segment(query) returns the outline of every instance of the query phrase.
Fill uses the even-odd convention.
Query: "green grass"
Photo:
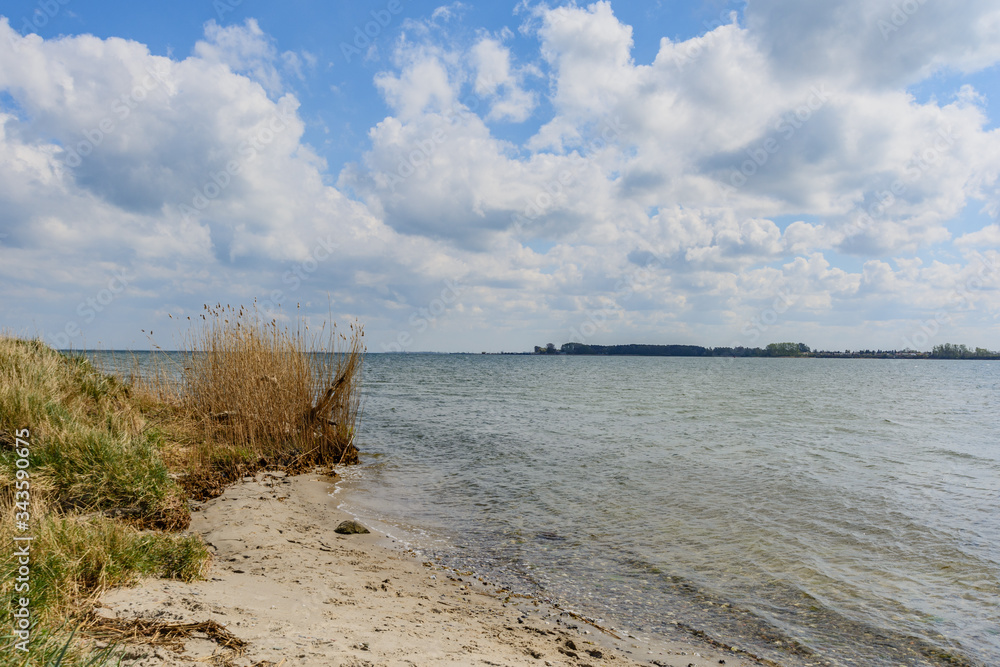
[[[351,327],[350,339],[324,327],[314,336],[306,327],[293,331],[260,320],[254,309],[207,308],[200,328],[187,341],[192,360],[181,381],[142,378],[134,384],[103,374],[85,358],[65,356],[36,341],[0,336],[0,543],[13,546],[13,537],[31,535],[30,596],[14,589],[20,564],[8,554],[0,565],[0,605],[13,611],[19,597],[29,597],[34,626],[28,655],[14,649],[10,610],[0,626],[0,665],[98,665],[114,660],[110,651],[96,651],[74,631],[100,595],[110,587],[130,585],[143,577],[163,577],[189,581],[200,576],[210,555],[200,539],[176,534],[191,522],[186,498],[216,496],[232,480],[270,465],[296,471],[313,465],[338,465],[356,460],[355,422],[360,412],[360,374],[364,353],[361,326]],[[26,531],[16,524],[19,497],[18,460],[23,458],[22,429],[30,429],[29,525]]]
[[[77,516],[49,515],[38,521],[32,531],[30,589],[31,610],[34,617],[45,622],[61,619],[110,587],[129,585],[146,576],[161,577],[190,581],[198,577],[208,557],[207,549],[199,538],[158,532],[143,532],[119,521],[102,517],[83,519]],[[0,577],[5,584],[16,580],[18,563],[8,558],[0,569]],[[14,590],[13,586],[4,585],[1,599],[5,609],[13,609],[17,598],[23,594]]]
[[[160,452],[165,444],[161,430],[147,423],[146,414],[152,403],[127,385],[94,369],[86,359],[65,357],[39,342],[0,337],[0,540],[9,552],[0,565],[0,603],[6,611],[0,631],[0,665],[86,665],[106,662],[110,653],[88,650],[85,643],[63,630],[107,588],[131,584],[146,576],[191,580],[200,575],[209,554],[200,539],[148,529],[186,527],[190,517],[181,488],[174,482]],[[15,523],[17,487],[18,432],[30,429],[28,509],[30,513],[29,529],[20,531]],[[13,648],[11,612],[19,597],[28,597],[34,627],[27,655]],[[11,555],[14,535],[31,535],[29,592],[14,590],[19,563]]]
[[[17,638],[9,634],[0,634],[0,667],[30,667],[36,665],[48,667],[74,666],[81,667],[119,666],[123,663],[115,654],[116,647],[112,645],[100,649],[75,641],[77,628],[67,630],[65,625],[53,630],[36,627],[33,631],[32,648],[28,654],[14,648]]]
[[[141,524],[154,525],[168,521],[178,510],[179,492],[160,457],[161,438],[156,430],[133,435],[113,431],[103,431],[87,428],[67,430],[66,437],[45,441],[35,448],[34,468],[45,471],[61,510],[102,511],[132,518]]]
[[[44,495],[48,505],[60,511],[107,512],[125,516],[138,525],[165,528],[186,526],[189,520],[181,489],[174,483],[160,455],[161,437],[157,430],[145,427],[141,404],[128,386],[95,370],[85,358],[67,358],[35,341],[0,338],[0,442],[12,443],[12,436],[21,429],[31,428],[32,495]],[[15,452],[9,445],[0,449],[0,490],[8,488],[13,480]]]

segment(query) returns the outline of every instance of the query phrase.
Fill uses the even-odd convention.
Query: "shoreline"
[[[339,509],[332,481],[316,473],[290,477],[281,472],[263,472],[229,487],[220,497],[195,505],[190,532],[201,535],[213,554],[203,580],[188,583],[146,578],[135,587],[111,589],[101,597],[97,615],[122,620],[137,618],[177,624],[214,621],[249,645],[240,652],[224,648],[204,635],[174,642],[173,646],[125,643],[120,646],[136,666],[166,665],[173,667],[204,665],[206,658],[237,667],[273,665],[340,665],[344,667],[411,665],[603,665],[677,667],[720,665],[750,667],[773,663],[698,642],[644,642],[632,637],[616,638],[582,618],[536,599],[509,596],[502,588],[421,559],[381,533],[343,536],[333,531],[341,521],[355,517]]]

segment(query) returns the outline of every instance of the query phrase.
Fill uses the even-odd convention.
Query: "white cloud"
[[[258,82],[270,93],[279,93],[282,89],[282,83],[274,63],[277,53],[272,39],[262,31],[255,19],[249,17],[243,25],[219,26],[214,19],[207,22],[204,29],[206,39],[195,44],[194,51],[196,56],[207,63],[219,63],[227,66],[235,72],[243,74]]]
[[[438,7],[433,10],[431,17],[433,21],[443,20],[444,21],[448,21],[455,17],[468,7],[464,3],[456,1],[448,5],[443,5]]]
[[[962,247],[982,247],[995,248],[1000,247],[1000,224],[994,223],[984,227],[978,231],[965,234],[955,240],[955,245]]]
[[[846,84],[876,87],[908,85],[941,70],[977,71],[1000,61],[1000,42],[995,38],[1000,26],[1000,8],[989,0],[973,0],[956,5],[915,0],[845,0],[823,3],[803,3],[792,0],[760,0],[749,4],[746,11],[746,25],[759,38],[761,50],[782,75],[806,78],[835,78]]]
[[[683,43],[662,39],[656,60],[647,66],[632,60],[632,29],[618,21],[607,1],[584,7],[535,8],[531,17],[548,70],[554,115],[526,145],[529,156],[494,138],[484,123],[496,110],[473,112],[457,101],[466,75],[460,68],[443,69],[455,107],[411,113],[418,105],[395,105],[404,111],[378,125],[363,167],[348,169],[342,176],[391,227],[408,234],[425,235],[471,249],[501,249],[508,234],[524,243],[537,236],[560,243],[546,254],[564,280],[550,286],[560,292],[587,289],[599,302],[600,278],[627,273],[633,262],[660,256],[664,263],[652,282],[686,292],[672,307],[695,308],[707,298],[741,299],[759,275],[796,293],[796,307],[816,314],[846,308],[876,293],[913,288],[911,282],[894,279],[892,266],[873,259],[860,274],[833,267],[821,251],[834,250],[871,257],[914,252],[949,241],[948,223],[974,198],[989,200],[996,177],[998,134],[988,130],[981,97],[965,89],[951,103],[917,102],[902,89],[870,81],[862,86],[835,67],[812,63],[812,75],[791,77],[760,29],[729,23]],[[471,50],[475,67],[469,81],[475,93],[489,100],[511,76],[510,55],[498,40],[482,37]],[[555,182],[560,169],[568,169],[574,176],[526,220],[515,203]],[[802,10],[795,19],[821,32],[849,30],[853,18],[837,24]],[[783,232],[770,217],[804,213],[819,220],[792,222]],[[421,148],[437,129],[442,138],[423,159]],[[399,166],[413,175],[397,179]],[[588,250],[601,247],[600,262]],[[602,139],[609,124],[619,129]],[[780,267],[755,268],[784,260]],[[415,156],[422,164],[408,168]]]
[[[385,71],[374,78],[376,84],[395,111],[402,119],[412,119],[423,113],[434,113],[453,108],[458,97],[460,81],[452,74],[457,68],[455,55],[436,48],[413,45],[407,42],[404,34],[397,48],[396,60],[400,67],[398,75]]]
[[[132,270],[131,309],[151,317],[166,305],[178,312],[223,294],[237,299],[324,300],[327,291],[344,311],[367,319],[374,349],[410,330],[409,317],[454,280],[466,287],[446,315],[408,349],[458,347],[474,330],[485,347],[499,347],[516,336],[563,336],[598,312],[609,342],[694,342],[724,344],[801,329],[829,339],[806,342],[829,347],[845,325],[865,327],[883,311],[902,322],[945,307],[958,325],[974,328],[1000,310],[996,273],[980,270],[1000,241],[995,223],[953,239],[948,226],[970,206],[999,207],[1000,139],[982,94],[966,87],[944,100],[916,101],[903,86],[944,68],[972,71],[997,61],[992,4],[974,3],[945,17],[927,2],[884,41],[876,23],[888,4],[803,5],[766,0],[749,6],[745,25],[731,22],[684,42],[663,38],[651,63],[634,61],[632,28],[616,18],[610,2],[531,9],[529,37],[537,37],[537,59],[513,54],[510,34],[481,32],[464,42],[434,22],[459,22],[462,5],[440,7],[429,22],[409,20],[394,47],[390,67],[373,78],[391,114],[371,124],[363,159],[335,176],[307,143],[294,85],[316,61],[303,51],[282,51],[254,20],[223,28],[210,21],[189,58],[153,57],[145,45],[122,39],[21,37],[0,21],[0,89],[17,103],[0,111],[0,283],[7,293],[4,310],[20,317],[47,303],[56,325],[116,270]],[[532,138],[516,141],[492,123],[525,123],[544,108],[550,114]],[[779,301],[782,323],[766,331],[746,324]],[[882,346],[897,346],[901,325],[884,325]],[[844,253],[860,256],[857,269],[841,263]]]
[[[537,103],[535,93],[521,88],[520,81],[521,75],[512,69],[510,51],[495,39],[484,37],[473,46],[470,53],[475,71],[474,90],[477,95],[491,100],[491,108],[486,120],[508,120],[514,122],[522,122],[530,116]]]

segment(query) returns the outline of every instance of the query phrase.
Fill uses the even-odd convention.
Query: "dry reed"
[[[206,307],[180,345],[186,354],[180,382],[174,386],[175,401],[191,411],[204,429],[204,437],[193,461],[197,469],[247,472],[265,465],[303,466],[357,463],[357,450],[354,445],[355,427],[361,408],[360,381],[364,356],[363,327],[351,323],[348,336],[325,324],[315,333],[300,319],[295,330],[279,324],[275,319],[264,319],[256,306],[237,308],[219,305]]]

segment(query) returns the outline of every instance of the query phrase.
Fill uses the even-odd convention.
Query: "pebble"
[[[370,532],[368,529],[358,522],[354,520],[347,520],[342,522],[335,528],[335,532],[339,534],[366,534]]]

